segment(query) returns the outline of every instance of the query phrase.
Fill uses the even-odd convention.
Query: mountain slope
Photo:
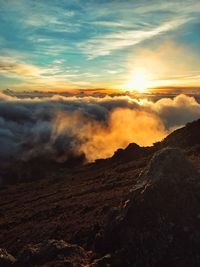
[[[183,148],[191,147],[195,146],[200,145],[200,119],[191,123],[188,123],[185,127],[178,129],[177,130],[173,132],[162,141],[162,146],[173,146]]]
[[[108,261],[112,261],[111,266],[115,266],[114,261],[118,262],[119,266],[129,266],[125,259],[133,263],[128,250],[122,253],[119,247],[114,252],[107,248],[104,241],[102,250],[102,234],[107,226],[108,218],[115,218],[119,208],[126,206],[127,200],[132,199],[132,193],[129,191],[141,182],[141,172],[147,170],[153,156],[160,149],[170,146],[183,148],[184,155],[180,156],[181,160],[176,170],[176,166],[170,167],[173,162],[164,163],[169,167],[163,169],[167,174],[171,170],[178,173],[182,178],[181,165],[184,173],[187,173],[186,182],[193,171],[189,167],[185,169],[191,170],[189,175],[184,168],[188,166],[188,158],[196,168],[200,170],[200,156],[199,145],[200,119],[172,133],[161,142],[156,144],[152,147],[142,148],[132,143],[124,150],[118,150],[111,159],[99,160],[94,163],[83,166],[77,165],[76,169],[60,165],[44,165],[20,166],[29,170],[30,179],[19,180],[9,185],[4,184],[0,190],[0,247],[6,250],[17,258],[24,254],[19,252],[35,244],[39,254],[47,250],[42,248],[55,241],[55,244],[60,244],[64,247],[68,246],[58,240],[62,240],[81,246],[87,251],[92,249],[92,253],[84,252],[85,258],[83,262],[93,262],[96,267],[99,261],[105,267]],[[154,183],[150,186],[143,184],[142,194],[137,201],[137,205],[131,204],[134,214],[145,211],[148,219],[155,207],[162,209],[165,205],[163,197],[168,191],[173,193],[174,201],[178,200],[178,207],[183,211],[180,218],[185,223],[189,217],[191,218],[190,233],[198,230],[198,218],[193,218],[198,210],[199,204],[195,196],[199,193],[199,173],[196,174],[191,188],[180,181],[175,185],[174,190],[170,191],[173,183],[168,185],[167,178],[164,183]],[[56,259],[50,258],[48,263],[38,261],[38,266],[62,266],[62,259],[58,264]],[[125,223],[124,232],[119,231],[120,237],[125,233],[134,239],[135,235],[129,233],[129,227]],[[98,261],[93,259],[100,258],[111,251],[112,258],[103,258]],[[194,265],[187,265],[183,254],[182,263],[176,266],[196,266]],[[169,203],[166,212],[170,214],[174,212]],[[41,169],[40,177],[44,176],[43,180],[37,177],[37,168]],[[146,227],[150,235],[154,236],[154,229]],[[178,248],[183,239],[179,238],[174,247]],[[144,241],[146,247],[150,241],[145,236]],[[82,266],[73,264],[74,257],[70,257],[72,266]],[[60,251],[56,250],[55,258],[60,256]],[[79,253],[77,255],[77,262],[81,262]],[[146,224],[145,218],[141,217],[144,224],[141,228]],[[161,238],[160,234],[156,231],[156,237]],[[136,215],[125,220],[131,221]],[[153,198],[154,206],[149,206]],[[26,266],[31,266],[31,258]],[[197,246],[192,242],[194,251]],[[64,255],[65,261],[70,260]],[[194,206],[194,211],[188,208]],[[123,244],[126,249],[125,238]],[[152,199],[148,198],[152,193]],[[145,202],[141,202],[144,196]],[[154,217],[151,221],[154,225]],[[139,222],[137,227],[141,227]],[[35,171],[32,173],[33,166]],[[20,172],[25,173],[24,169]],[[150,203],[145,207],[146,203]]]

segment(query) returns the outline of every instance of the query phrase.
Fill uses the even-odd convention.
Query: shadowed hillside
[[[135,144],[131,144],[125,149],[119,149],[111,158],[104,160],[98,160],[92,164],[82,165],[83,158],[74,159],[66,164],[50,164],[48,161],[44,164],[38,161],[11,165],[1,168],[2,185],[0,191],[0,245],[1,249],[0,266],[122,266],[200,266],[199,242],[200,232],[199,222],[200,192],[199,182],[200,158],[200,120],[188,124],[184,127],[175,131],[163,140],[151,147],[141,147]],[[10,183],[5,183],[8,176]]]

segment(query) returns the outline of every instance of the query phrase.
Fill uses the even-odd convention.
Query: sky
[[[139,92],[145,92],[147,88],[168,86],[173,87],[193,87],[200,85],[200,0],[178,0],[171,1],[149,0],[110,1],[102,0],[5,0],[0,0],[0,91],[9,88],[15,90],[53,90],[62,91],[77,88],[114,88],[126,90],[135,90]]]

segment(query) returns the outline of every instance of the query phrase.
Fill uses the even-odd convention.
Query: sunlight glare
[[[126,89],[130,91],[134,91],[139,93],[143,93],[147,92],[149,84],[149,79],[148,81],[149,76],[149,73],[143,68],[137,68],[137,69],[133,71],[131,77],[130,81],[126,84]]]

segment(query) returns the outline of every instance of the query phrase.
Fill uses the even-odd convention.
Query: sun
[[[144,93],[147,92],[149,86],[149,82],[148,77],[149,75],[147,71],[143,68],[136,68],[132,73],[131,78],[127,84],[125,86],[127,90],[140,93]]]

